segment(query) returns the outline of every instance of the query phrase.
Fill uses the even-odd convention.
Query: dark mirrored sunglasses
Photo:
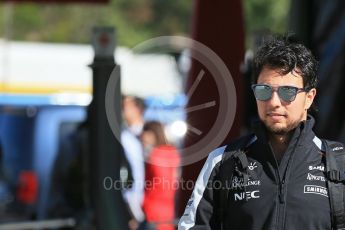
[[[273,94],[273,92],[277,92],[280,99],[286,102],[291,102],[295,100],[297,94],[301,92],[305,92],[308,91],[304,88],[300,88],[292,86],[282,86],[274,87],[270,85],[264,84],[254,84],[251,86],[254,93],[256,99],[262,101],[267,101],[271,99]]]

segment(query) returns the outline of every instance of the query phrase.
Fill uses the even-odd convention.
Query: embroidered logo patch
[[[305,185],[304,188],[304,193],[309,193],[316,194],[328,197],[328,193],[327,188],[321,186],[311,185]]]
[[[243,178],[240,178],[236,176],[234,176],[232,180],[231,187],[233,189],[242,188],[246,186],[259,186],[261,185],[261,181],[259,180],[253,180],[249,179],[247,183],[245,185],[244,180]]]
[[[325,171],[325,167],[321,165],[315,166],[310,165],[308,168],[310,171],[315,170],[321,171]]]
[[[240,201],[244,199],[256,199],[260,198],[260,193],[259,195],[260,191],[258,190],[254,191],[249,191],[245,192],[237,193],[234,194],[234,200],[236,201]]]
[[[321,176],[317,176],[310,173],[308,173],[307,178],[307,180],[314,181],[312,180],[321,181],[326,181],[325,177]]]
[[[248,169],[252,171],[253,170],[258,167],[256,164],[258,162],[250,162],[250,165],[249,163]]]

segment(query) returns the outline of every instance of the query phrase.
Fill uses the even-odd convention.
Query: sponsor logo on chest
[[[247,200],[252,199],[256,199],[260,198],[260,193],[259,195],[260,191],[258,190],[254,190],[256,191],[251,191],[236,193],[234,193],[234,199],[235,201],[239,201],[247,199]]]
[[[256,168],[258,167],[257,164],[257,162],[250,162],[249,167],[248,165],[248,169],[252,171]]]
[[[315,166],[310,165],[309,168],[308,166],[309,171],[318,170],[319,171],[323,171],[324,172],[325,171],[325,167],[321,165]]]
[[[307,180],[312,181],[326,181],[325,177],[323,176],[317,176],[310,173],[308,173],[307,178]]]
[[[247,186],[259,186],[261,185],[261,181],[259,180],[253,180],[249,179],[247,183],[245,185],[244,180],[243,178],[240,178],[236,176],[234,176],[231,183],[231,188],[234,189],[241,188]]]
[[[336,152],[344,150],[343,149],[343,147],[341,146],[337,146],[339,147],[335,147],[331,150],[335,152]]]
[[[321,195],[327,197],[328,197],[328,192],[327,188],[321,186],[311,185],[305,185],[304,188],[304,193],[306,194],[310,193],[308,194],[314,194]]]

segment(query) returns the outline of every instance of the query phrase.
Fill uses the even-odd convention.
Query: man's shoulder
[[[331,140],[326,138],[322,138],[323,141],[325,141],[330,144],[335,144],[344,146],[344,143],[340,142],[342,141],[335,140]]]
[[[322,139],[323,142],[327,144],[330,150],[334,152],[339,153],[345,154],[344,143],[337,141],[325,139]]]
[[[228,159],[235,151],[239,150],[243,150],[248,147],[253,143],[256,141],[256,136],[253,134],[249,134],[236,139],[235,139],[231,141],[227,144],[216,149],[211,152],[208,156],[207,162],[212,162],[212,164],[216,164],[220,163],[221,160]]]
[[[230,152],[239,150],[243,150],[248,147],[256,141],[257,139],[256,135],[254,133],[250,133],[250,134],[245,135],[239,138],[233,140],[229,142],[226,146],[225,150],[226,152]]]
[[[230,142],[223,146],[217,149],[210,153],[211,158],[213,158],[217,157],[218,159],[220,158],[224,161],[230,158],[232,154],[233,154],[237,151],[242,150],[244,151],[252,145],[257,139],[258,138],[254,135],[256,134],[250,133],[252,134],[245,135],[236,139],[231,140]]]

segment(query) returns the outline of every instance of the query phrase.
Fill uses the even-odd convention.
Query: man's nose
[[[281,101],[277,92],[276,91],[272,93],[272,96],[270,100],[268,100],[268,104],[269,102],[272,106],[276,107],[277,106],[281,106]]]

